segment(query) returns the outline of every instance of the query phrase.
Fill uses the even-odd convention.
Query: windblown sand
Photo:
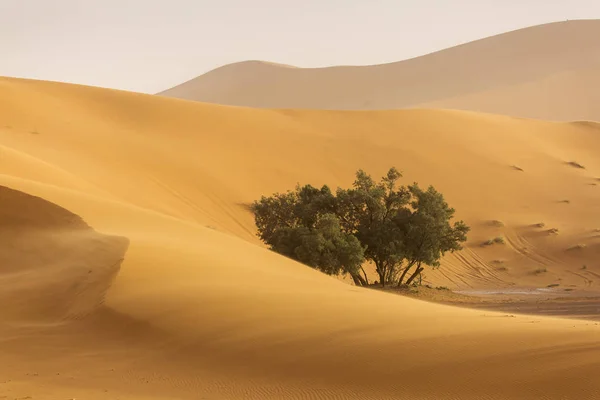
[[[261,195],[292,188],[297,182],[348,186],[359,167],[378,177],[393,165],[404,172],[406,183],[433,184],[473,229],[464,251],[447,257],[438,271],[427,270],[426,282],[458,289],[522,286],[597,290],[600,277],[600,191],[600,127],[593,123],[551,123],[466,112],[422,110],[386,111],[301,111],[236,108],[65,84],[2,78],[0,82],[0,335],[0,399],[319,399],[596,399],[600,394],[600,326],[593,321],[523,316],[506,318],[504,314],[428,303],[378,291],[357,288],[265,250],[255,238],[253,220],[245,206]],[[481,245],[496,236],[505,237],[505,244]]]

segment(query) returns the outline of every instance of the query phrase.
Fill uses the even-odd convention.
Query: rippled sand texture
[[[429,281],[454,288],[565,285],[592,290],[598,286],[600,245],[599,128],[593,123],[550,123],[463,112],[437,111],[283,111],[229,107],[72,85],[2,78],[0,82],[0,339],[0,397],[44,399],[315,399],[596,399],[600,394],[600,327],[593,322],[497,314],[433,304],[375,291],[356,288],[265,250],[255,239],[253,221],[245,206],[260,195],[290,188],[297,182],[349,186],[355,170],[362,167],[378,177],[392,164],[404,171],[406,183],[434,184],[473,228],[466,250],[446,258],[440,271],[427,271]],[[505,236],[505,245],[481,246],[485,240]]]

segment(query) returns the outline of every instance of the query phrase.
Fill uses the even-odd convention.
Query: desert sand
[[[600,36],[600,20],[578,20],[560,22],[531,27],[479,40],[412,59],[388,64],[365,66],[345,66],[321,68],[295,68],[257,61],[242,62],[221,67],[161,93],[165,96],[229,105],[274,108],[339,109],[365,109],[434,108],[457,109],[557,121],[600,120],[600,95],[596,89],[600,81],[600,43],[596,38]]]
[[[597,291],[600,275],[600,163],[600,125],[586,122],[554,123],[468,112],[423,110],[373,111],[312,111],[255,109],[224,106],[59,83],[0,78],[0,282],[0,398],[27,399],[596,399],[600,394],[600,327],[597,321],[505,314],[429,303],[350,285],[270,252],[258,243],[247,204],[261,195],[286,190],[298,182],[349,186],[358,167],[380,177],[392,164],[404,172],[404,181],[436,186],[473,229],[464,251],[447,257],[439,271],[427,270],[427,283],[455,288],[542,287],[553,284],[582,291]],[[506,243],[483,246],[484,240],[503,236]]]

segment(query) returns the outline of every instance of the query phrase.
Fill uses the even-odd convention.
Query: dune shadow
[[[103,304],[105,296],[119,271],[129,245],[129,240],[124,237],[103,234],[96,231],[75,214],[44,199],[5,187],[0,186],[0,305],[0,317],[7,319],[42,321],[51,321],[82,318],[94,312]]]

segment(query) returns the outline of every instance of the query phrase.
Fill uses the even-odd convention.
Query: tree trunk
[[[366,273],[363,267],[361,265],[361,270],[364,276],[365,286],[368,286],[369,284],[368,278]]]
[[[392,269],[391,267],[386,269],[385,280],[387,283],[391,283],[392,277],[391,278],[392,273]]]
[[[415,263],[414,261],[410,263],[409,264],[403,271],[398,281],[398,287],[400,287],[401,286],[404,279],[409,270],[410,270]]]
[[[361,280],[360,282],[359,276],[351,274],[351,276],[354,282],[355,286],[363,286]]]
[[[375,262],[376,268],[376,270],[379,276],[382,287],[385,287],[385,279],[386,281],[385,272],[386,272],[384,268],[383,267],[383,263],[379,262]]]
[[[369,282],[364,279],[360,274],[350,274],[355,285],[358,286],[368,286],[369,284]]]
[[[416,270],[407,281],[406,284],[406,285],[410,285],[415,278],[425,269],[419,265],[421,264],[419,264]]]

